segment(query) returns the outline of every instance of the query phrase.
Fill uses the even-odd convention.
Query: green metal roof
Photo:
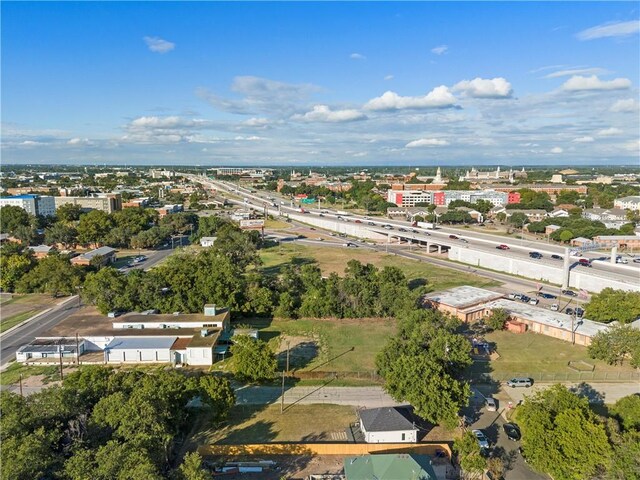
[[[344,458],[344,469],[347,480],[436,480],[436,475],[431,465],[431,461],[430,456],[426,455],[408,454],[376,454]]]

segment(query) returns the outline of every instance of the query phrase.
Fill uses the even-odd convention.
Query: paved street
[[[590,384],[584,383],[583,384],[562,382],[568,387],[573,387],[583,395],[588,397],[591,403],[604,403],[611,404],[625,396],[640,393],[640,383],[599,383],[595,382]],[[525,395],[530,396],[535,392],[549,387],[555,383],[536,383],[530,388],[517,388],[503,387],[502,391],[511,398],[515,405],[520,401],[524,400]]]
[[[78,310],[78,296],[74,296],[62,305],[56,306],[46,313],[34,320],[20,326],[9,332],[2,335],[0,343],[0,368],[4,368],[9,361],[15,358],[15,352],[21,346],[29,342]]]

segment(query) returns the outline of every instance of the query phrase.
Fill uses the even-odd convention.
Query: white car
[[[558,311],[559,309],[559,305],[557,304],[552,304],[550,308],[553,311]]]
[[[491,397],[487,397],[485,400],[485,405],[487,409],[487,411],[492,412],[498,411],[497,410],[497,403],[495,399]]]
[[[481,449],[488,449],[490,445],[488,440],[484,433],[480,430],[472,430],[472,432],[476,437],[478,443]]]
[[[531,298],[533,299],[530,299],[528,303],[532,305],[537,305],[539,302],[539,300],[535,298]]]

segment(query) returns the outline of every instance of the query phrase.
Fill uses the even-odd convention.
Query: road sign
[[[262,229],[264,226],[264,220],[262,219],[242,219],[244,220],[240,220],[240,228],[245,229]]]
[[[305,198],[300,200],[300,203],[305,204],[312,204],[316,202],[316,199],[314,198]]]

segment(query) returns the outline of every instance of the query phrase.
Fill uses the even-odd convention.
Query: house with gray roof
[[[417,443],[418,431],[411,406],[399,406],[397,407],[387,407],[368,409],[363,410],[359,412],[360,422],[360,428],[367,443]]]

